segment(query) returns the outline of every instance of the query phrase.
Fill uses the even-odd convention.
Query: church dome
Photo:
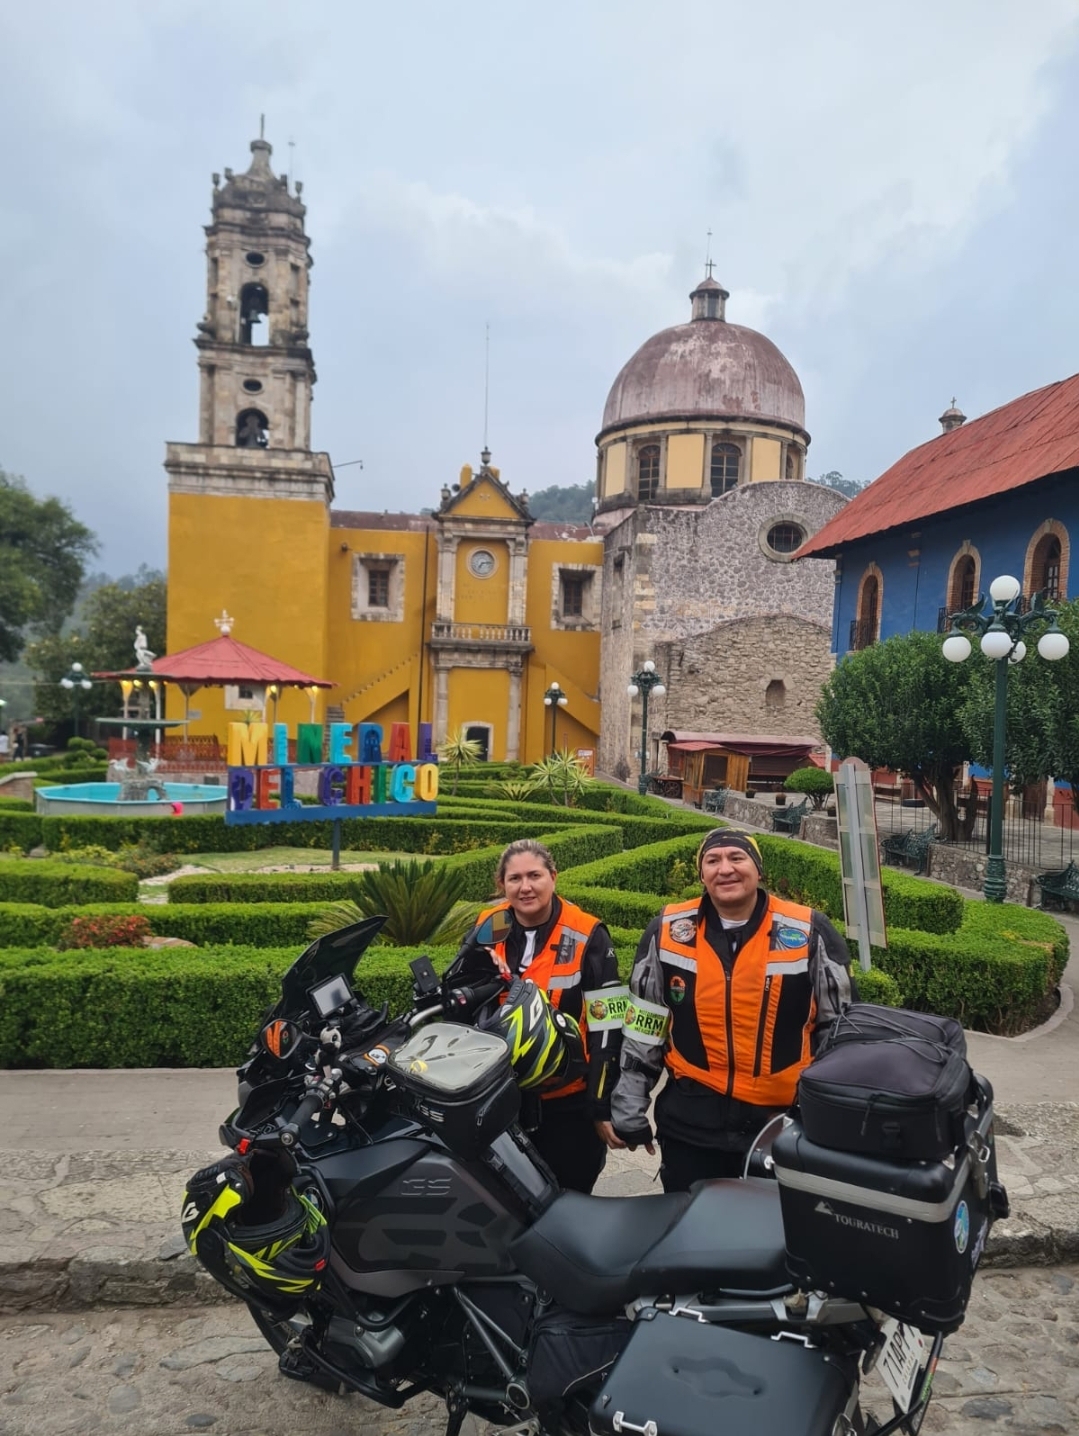
[[[667,328],[648,339],[627,362],[615,380],[606,401],[601,435],[632,423],[669,419],[705,418],[768,420],[804,430],[804,397],[799,379],[787,359],[768,338],[752,329],[725,321],[726,290],[709,276],[690,295],[693,305],[691,322]]]

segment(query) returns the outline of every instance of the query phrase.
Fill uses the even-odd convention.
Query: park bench
[[[1042,906],[1046,906],[1046,899],[1051,898],[1063,906],[1068,902],[1079,901],[1079,870],[1074,862],[1069,862],[1068,866],[1063,870],[1044,873],[1036,876],[1036,881],[1041,891]]]
[[[799,833],[802,819],[806,814],[811,801],[807,798],[801,803],[793,807],[776,808],[772,816],[773,832],[787,832],[795,835]]]
[[[707,813],[720,814],[724,811],[728,790],[724,788],[717,788],[704,792],[702,800],[702,810]]]
[[[920,831],[911,829],[895,833],[885,838],[881,846],[883,861],[893,864],[908,864],[914,867],[916,874],[922,874],[925,870],[930,845],[939,834],[939,825],[934,823],[930,827]]]

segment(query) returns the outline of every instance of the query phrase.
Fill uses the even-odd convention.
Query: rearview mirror
[[[495,946],[505,941],[512,928],[512,915],[510,909],[499,909],[487,917],[476,930],[474,940],[478,945],[486,947]]]

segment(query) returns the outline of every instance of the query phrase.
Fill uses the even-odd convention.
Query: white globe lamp
[[[944,641],[942,648],[943,655],[948,661],[956,663],[963,662],[970,656],[972,649],[969,638],[961,632],[952,632]]]
[[[999,660],[1005,658],[1011,651],[1013,644],[1011,638],[1005,629],[996,625],[992,625],[981,638],[980,647],[985,656],[993,660]]]
[[[1038,643],[1038,651],[1040,656],[1047,661],[1057,661],[1067,656],[1070,646],[1067,636],[1057,628],[1050,628],[1041,637]]]
[[[990,596],[994,603],[1009,604],[1017,598],[1021,590],[1021,585],[1017,579],[1008,575],[1002,575],[993,580],[990,586]]]

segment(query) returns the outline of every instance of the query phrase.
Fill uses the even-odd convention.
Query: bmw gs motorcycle
[[[356,964],[384,921],[375,917],[317,940],[293,964],[239,1075],[240,1106],[219,1129],[230,1156],[190,1179],[182,1221],[190,1247],[216,1279],[246,1302],[285,1374],[333,1391],[354,1391],[394,1409],[423,1391],[445,1400],[448,1436],[457,1436],[467,1413],[527,1436],[858,1436],[920,1430],[944,1336],[962,1321],[962,1312],[916,1326],[871,1281],[867,1266],[809,1289],[791,1279],[777,1174],[703,1183],[692,1193],[609,1199],[559,1191],[519,1122],[521,1098],[503,1037],[465,1025],[498,988],[444,991],[428,959],[413,962],[414,1007],[402,1017],[369,1007],[354,984]],[[860,1234],[883,1246],[881,1232],[927,1221],[925,1200],[891,1195],[891,1215],[872,1223],[858,1217],[847,1182],[810,1209],[849,1246]],[[881,1425],[860,1410],[861,1379],[876,1367],[892,1395],[893,1415]],[[981,1122],[982,1178],[993,1137]],[[967,1295],[979,1252],[963,1255]]]

